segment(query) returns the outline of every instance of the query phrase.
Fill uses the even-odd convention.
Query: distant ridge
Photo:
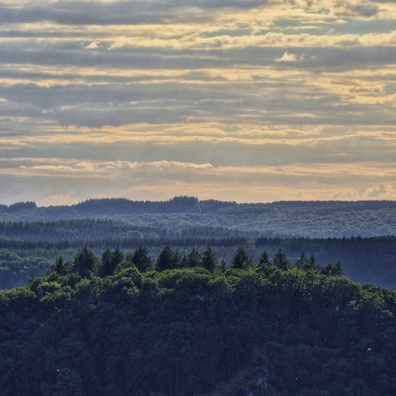
[[[124,198],[91,199],[72,205],[39,207],[33,202],[20,202],[10,205],[0,205],[0,221],[20,221],[24,222],[41,221],[50,221],[87,218],[98,219],[107,219],[119,224],[138,226],[158,226],[162,228],[179,230],[184,228],[204,226],[279,234],[293,236],[335,238],[357,236],[368,237],[396,235],[396,201],[383,200],[363,201],[281,201],[270,203],[239,203],[214,200],[200,200],[196,197],[181,196],[165,201],[135,201]]]
[[[89,213],[96,212],[103,214],[105,210],[113,213],[127,213],[131,212],[148,213],[159,212],[157,213],[170,212],[178,213],[187,212],[216,212],[221,209],[230,208],[248,210],[253,210],[266,209],[271,206],[310,208],[326,208],[333,207],[338,209],[345,208],[348,210],[352,209],[359,209],[396,208],[396,200],[370,200],[348,201],[337,200],[319,201],[318,200],[306,201],[293,200],[287,201],[276,201],[268,203],[238,203],[234,201],[223,201],[212,199],[204,200],[200,200],[196,197],[190,196],[177,196],[167,201],[137,201],[126,198],[91,198],[76,204],[53,206],[44,206],[38,207],[34,201],[19,202],[9,205],[0,204],[0,211],[15,212],[30,210],[43,210],[48,209],[61,211],[67,209],[74,210],[80,213]]]

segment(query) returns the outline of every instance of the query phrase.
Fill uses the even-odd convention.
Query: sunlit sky
[[[61,0],[0,0],[0,204],[32,200],[43,206],[75,203],[92,197],[124,197],[136,200],[163,200],[182,195],[241,202],[266,202],[284,200],[339,200],[396,199],[396,2],[392,0],[93,0],[76,1]]]

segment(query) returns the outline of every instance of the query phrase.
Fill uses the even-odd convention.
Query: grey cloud
[[[145,162],[159,161],[163,160],[199,163],[210,163],[215,166],[235,166],[284,165],[299,162],[309,162],[314,163],[323,162],[323,156],[314,149],[302,147],[284,147],[280,145],[270,145],[262,147],[255,147],[232,144],[213,144],[197,142],[193,143],[182,143],[170,145],[152,144],[129,144],[125,142],[102,146],[97,144],[94,151],[91,144],[83,143],[78,143],[69,144],[66,148],[62,145],[54,145],[38,144],[33,148],[22,148],[9,153],[4,153],[4,156],[19,157],[45,157],[50,152],[58,158],[77,158],[90,160],[105,161],[113,160],[116,152],[118,160]]]
[[[386,141],[379,141],[374,136],[351,136],[344,138],[344,128],[340,127],[333,139],[314,141],[310,144],[306,142],[291,144],[293,140],[289,139],[282,143],[277,142],[258,145],[248,145],[238,141],[231,142],[222,140],[204,141],[197,140],[189,142],[174,140],[165,144],[158,142],[149,142],[123,141],[111,143],[106,143],[95,141],[90,142],[48,143],[43,139],[29,146],[5,150],[0,148],[0,155],[3,160],[2,167],[5,159],[22,158],[63,158],[98,161],[112,161],[116,159],[122,161],[136,162],[169,161],[190,162],[198,164],[209,163],[215,166],[274,166],[296,164],[327,164],[338,163],[342,164],[355,163],[388,163],[391,168],[394,161],[394,147]],[[36,128],[37,136],[43,133]],[[395,177],[390,173],[389,178]],[[74,133],[72,128],[69,133]]]
[[[127,104],[129,106],[131,102],[142,102],[142,106],[149,106],[150,104],[157,103],[162,106],[170,105],[173,103],[168,101],[176,101],[198,105],[200,101],[208,99],[208,94],[210,99],[229,100],[230,88],[232,92],[232,87],[221,87],[211,88],[204,85],[197,85],[197,86],[181,83],[166,83],[144,84],[129,84],[99,85],[86,86],[86,85],[71,84],[66,86],[42,87],[32,84],[25,85],[19,84],[2,89],[2,98],[21,103],[31,104],[42,109],[57,108],[64,106],[68,106],[77,105],[81,103],[102,104],[113,104],[115,110],[117,105]],[[242,97],[248,95],[241,92],[237,96]]]
[[[342,49],[330,48],[300,48],[298,52],[305,55],[300,62],[275,62],[284,54],[287,49],[250,47],[245,49],[222,50],[170,50],[154,48],[121,48],[110,52],[106,50],[98,50],[92,51],[83,49],[79,43],[70,43],[66,46],[47,45],[28,41],[12,47],[7,43],[0,43],[1,63],[5,64],[32,64],[54,66],[78,65],[82,68],[88,66],[135,69],[163,69],[188,70],[235,66],[256,65],[275,65],[280,68],[289,66],[306,68],[338,66],[343,62],[351,63],[356,62],[370,64],[392,63],[396,62],[396,49],[392,47],[375,47]],[[18,75],[23,74],[19,70]]]
[[[162,21],[160,13],[151,12],[149,15],[144,15],[143,9],[150,9],[145,7],[143,2],[135,2],[135,7],[132,3],[122,2],[108,5],[99,3],[95,4],[83,2],[59,2],[44,6],[37,5],[35,6],[26,6],[21,9],[9,8],[4,7],[0,9],[0,22],[5,23],[30,23],[42,21],[49,21],[64,24],[76,25],[81,24],[120,24],[125,23],[129,24],[158,23]]]
[[[320,47],[316,48],[308,47],[302,47],[298,48],[298,53],[304,55],[299,62],[276,62],[276,60],[282,57],[287,49],[269,48],[254,48],[236,49],[225,51],[226,56],[231,60],[239,64],[263,65],[272,64],[276,64],[278,68],[328,69],[335,70],[346,70],[350,68],[363,67],[392,64],[396,64],[396,48],[391,46],[380,46],[364,47],[359,47],[338,48],[334,47]]]
[[[367,67],[392,64],[396,64],[396,48],[392,46],[375,46],[369,47],[347,46],[345,48],[323,47],[316,48],[304,47],[288,51],[297,57],[299,62],[291,61],[276,62],[284,55],[288,48],[251,47],[239,49],[219,50],[189,50],[131,47],[118,48],[110,50],[103,48],[92,50],[86,50],[80,41],[59,42],[28,40],[15,43],[4,42],[0,43],[1,60],[2,64],[21,64],[25,63],[43,65],[78,65],[82,67],[94,66],[99,67],[153,69],[191,70],[208,68],[251,65],[258,66],[270,65],[279,68],[294,68],[343,70],[356,67]]]
[[[71,26],[53,29],[44,24],[35,32],[36,26],[28,23],[48,21],[72,25],[85,25],[210,22],[215,20],[218,9],[233,7],[242,11],[265,5],[267,1],[249,0],[143,0],[106,3],[60,1],[49,4],[43,0],[18,9],[0,5],[0,22],[4,23],[1,35],[25,39],[0,40],[0,57],[2,84],[0,95],[0,156],[4,173],[17,168],[15,158],[59,158],[57,164],[69,163],[63,159],[106,161],[174,161],[211,164],[215,166],[276,166],[302,164],[308,168],[320,164],[360,164],[382,164],[390,169],[389,180],[394,169],[394,147],[376,134],[349,136],[349,130],[358,131],[357,125],[389,125],[388,131],[393,135],[396,109],[379,95],[391,95],[396,91],[389,82],[393,77],[386,74],[361,77],[353,70],[350,79],[370,78],[380,87],[374,92],[384,104],[351,104],[346,97],[347,89],[333,90],[340,95],[332,93],[330,78],[323,76],[324,86],[310,84],[308,80],[317,78],[314,73],[329,72],[337,78],[337,73],[357,69],[374,70],[383,67],[389,71],[396,62],[396,47],[360,47],[358,42],[343,43],[344,48],[275,48],[253,47],[225,50],[146,48],[128,46],[111,48],[111,39],[104,29]],[[298,191],[305,183],[334,185],[338,183],[331,174],[322,181],[315,172],[301,176],[240,174],[224,182],[217,173],[212,179],[207,172],[197,172],[180,169],[176,172],[168,171],[164,175],[139,168],[130,172],[123,180],[108,180],[105,185],[115,195],[121,195],[130,184],[159,185],[162,179],[193,183],[200,181],[210,184],[282,184]],[[103,180],[99,183],[80,174],[76,180],[41,175],[39,180],[35,178],[0,176],[1,184],[10,195],[0,190],[0,201],[14,197],[18,200],[68,192],[82,198],[102,193]],[[382,23],[369,18],[377,14],[383,0],[369,2],[365,0],[358,5],[340,5],[349,15],[344,24],[323,24],[322,31],[310,30],[312,34],[338,35],[341,31],[348,33],[392,32],[391,21]],[[286,123],[298,127],[332,125],[331,132],[316,127],[318,135],[276,135],[264,137],[265,141],[242,141],[241,136],[232,132],[236,125],[273,125],[279,132]],[[111,134],[104,137],[105,131],[90,131],[89,127],[114,126],[146,122],[148,139],[108,142]],[[218,121],[226,132],[207,137],[192,135],[192,123]],[[206,35],[226,35],[249,34],[256,27],[255,23],[238,32],[210,25],[219,30]],[[366,181],[363,170],[361,175],[347,175],[339,180],[339,185],[354,181],[363,185]],[[158,71],[142,77],[126,77],[128,70]],[[167,130],[163,123],[178,125],[176,135],[166,140]],[[288,34],[291,22],[286,17],[278,27]],[[284,57],[284,62],[275,62],[286,52],[294,54],[299,61]],[[312,14],[304,23],[295,20],[293,26],[310,26]],[[90,67],[104,71],[99,75],[85,75]],[[370,189],[373,197],[385,194],[385,189]],[[264,70],[250,80],[248,70],[260,69]],[[88,44],[101,40],[101,45],[87,49]],[[361,92],[359,100],[364,101],[364,95],[372,95],[369,90]],[[222,69],[229,69],[223,78],[217,75]],[[84,132],[84,142],[73,140],[74,135],[81,138]],[[115,138],[119,138],[116,128],[110,128]],[[183,134],[181,127],[188,122],[188,130]],[[179,78],[166,71],[178,71]],[[25,24],[19,32],[17,22]],[[218,49],[227,41],[220,39]],[[63,40],[52,40],[44,38],[59,37]],[[333,20],[323,13],[323,20]],[[339,77],[348,80],[347,72]],[[227,81],[227,77],[235,77],[235,81]],[[155,140],[158,133],[164,140]],[[11,79],[28,82],[17,83]]]
[[[33,84],[19,84],[2,89],[2,96],[8,102],[0,102],[0,115],[29,116],[58,121],[63,125],[74,125],[98,127],[105,125],[118,125],[142,122],[156,123],[175,122],[182,122],[192,117],[203,122],[213,119],[223,122],[244,122],[248,119],[252,122],[270,121],[274,123],[347,125],[356,124],[394,125],[396,110],[385,106],[371,106],[373,111],[367,111],[367,106],[363,105],[345,103],[339,96],[327,94],[317,98],[318,92],[303,92],[299,85],[272,81],[258,81],[254,84],[189,84],[182,82],[167,82],[150,84],[147,80],[145,84],[125,84],[113,83],[94,85],[72,84],[64,86],[43,87]],[[301,114],[312,114],[316,117],[301,116]]]
[[[379,7],[374,4],[366,3],[362,3],[364,4],[353,5],[349,5],[348,8],[353,14],[358,15],[365,17],[371,17],[379,13],[380,10]]]
[[[20,201],[35,201],[39,203],[48,205],[47,199],[53,195],[60,195],[67,194],[79,200],[84,200],[96,195],[102,196],[104,192],[111,192],[116,196],[125,196],[125,180],[124,182],[110,178],[106,179],[106,191],[104,191],[102,182],[98,184],[96,180],[88,177],[72,178],[62,178],[58,176],[38,177],[18,177],[18,178],[0,175],[0,184],[2,188],[0,191],[0,202],[10,204]]]
[[[262,200],[267,187],[281,187],[295,193],[300,189],[311,190],[319,190],[325,188],[335,191],[339,188],[347,189],[338,199],[346,199],[345,194],[358,187],[369,192],[375,192],[372,186],[378,184],[378,178],[361,176],[356,179],[352,176],[344,175],[330,175],[319,178],[313,175],[296,175],[282,174],[272,175],[267,173],[261,174],[238,174],[225,172],[221,174],[201,173],[179,173],[165,172],[158,176],[158,172],[152,172],[132,172],[124,178],[102,178],[99,184],[93,179],[80,177],[72,178],[62,178],[57,176],[8,178],[0,175],[0,184],[9,188],[13,193],[8,193],[0,190],[0,201],[9,204],[19,201],[34,200],[40,205],[49,205],[48,199],[55,195],[64,196],[75,201],[80,201],[97,196],[121,196],[136,199],[133,193],[142,187],[150,193],[151,199],[158,199],[158,194],[161,194],[161,186],[171,187],[175,183],[173,193],[169,190],[164,199],[169,198],[177,193],[177,189],[188,181],[188,191],[196,191],[195,195],[204,198],[208,193],[202,190],[200,183],[215,185],[220,194],[224,188],[227,195],[222,199],[230,199],[229,193],[235,192],[240,200],[245,202],[248,195],[248,188],[241,193],[241,189],[251,186],[261,187],[262,193],[252,197],[258,200]],[[322,195],[322,199],[330,199],[326,190]],[[381,183],[389,185],[388,181],[381,179]],[[353,194],[350,199],[356,199],[359,195]],[[106,185],[105,190],[102,185]],[[195,190],[198,186],[200,190]]]
[[[343,23],[327,25],[320,24],[318,27],[320,29],[319,33],[324,34],[329,34],[329,28],[334,29],[334,32],[345,34],[356,34],[358,31],[360,34],[381,33],[390,33],[394,31],[395,27],[395,20],[371,19],[357,19],[347,23]],[[312,29],[310,32],[312,33]]]
[[[12,177],[0,175],[0,182],[2,186],[0,193],[0,203],[11,204],[20,201],[26,201],[30,199],[25,199],[29,196],[29,191],[23,185],[20,180],[16,179]]]
[[[50,21],[63,24],[78,25],[97,24],[131,24],[183,22],[204,22],[212,19],[213,15],[191,12],[192,8],[205,9],[222,8],[226,7],[248,9],[260,6],[268,2],[261,0],[220,0],[216,1],[208,0],[189,1],[185,0],[151,1],[134,0],[132,1],[121,1],[109,4],[86,2],[66,2],[60,1],[43,6],[37,5],[33,6],[29,5],[19,9],[4,7],[0,7],[0,22],[7,23],[29,23],[43,21]]]
[[[203,52],[166,50],[142,48],[131,48],[127,50],[119,51],[92,51],[81,48],[77,48],[65,50],[55,47],[51,47],[47,49],[38,48],[31,52],[27,44],[26,47],[10,48],[0,44],[1,57],[0,62],[4,64],[23,64],[27,63],[31,64],[56,66],[67,65],[77,65],[81,67],[95,66],[96,67],[125,67],[131,69],[179,69],[183,70],[188,69],[199,69],[203,68],[227,66],[231,62],[226,58],[220,58],[221,51],[214,52],[210,51]]]
[[[51,48],[48,53],[35,53],[38,60],[59,65],[63,61],[72,64],[72,60],[81,59],[81,63],[103,67],[122,67],[130,62],[141,68],[190,70],[187,79],[201,79],[202,84],[190,84],[183,82],[148,83],[151,77],[139,79],[108,78],[104,75],[97,78],[106,85],[71,84],[64,86],[41,87],[34,84],[19,84],[2,88],[1,96],[10,102],[0,104],[0,114],[4,115],[36,117],[59,121],[62,125],[84,125],[89,126],[118,125],[137,122],[161,123],[174,121],[181,122],[190,117],[204,121],[211,118],[229,122],[242,121],[247,115],[254,122],[270,121],[275,123],[318,124],[394,124],[395,110],[380,106],[370,106],[376,111],[367,111],[367,106],[343,103],[336,95],[323,95],[320,99],[316,98],[317,92],[306,92],[294,83],[257,79],[255,84],[205,84],[204,80],[211,81],[202,71],[194,72],[191,67],[225,67],[229,65],[272,65],[280,69],[296,68],[312,70],[342,70],[394,63],[396,59],[396,49],[392,47],[345,48],[299,48],[304,55],[301,62],[287,62],[277,63],[275,59],[284,53],[284,49],[257,48],[223,51],[199,51],[199,59],[193,51],[158,51],[154,56],[144,49],[142,53],[124,50],[110,54],[95,54],[80,49],[71,51],[55,51]],[[315,113],[315,117],[302,117],[299,113]],[[96,77],[87,77],[87,82],[94,82]],[[35,77],[29,71],[25,77]],[[133,84],[141,80],[147,84]],[[7,50],[1,54],[7,58]],[[23,61],[23,50],[19,55]],[[18,76],[23,77],[24,73],[20,72]],[[51,112],[43,114],[44,109]],[[62,76],[65,80],[71,76]]]
[[[294,111],[306,111],[306,108],[321,105],[318,101],[284,98],[274,98],[270,97],[252,98],[248,87],[239,86],[239,92],[235,92],[234,88],[226,87],[219,87],[197,86],[173,83],[142,85],[87,86],[74,85],[46,88],[33,85],[17,85],[3,90],[2,96],[14,104],[15,115],[23,114],[57,120],[64,125],[82,125],[89,126],[118,125],[139,122],[161,123],[176,121],[180,122],[191,116],[199,117],[204,121],[211,117],[231,121],[247,114],[263,119],[260,115],[265,107],[269,113],[265,117],[275,121],[277,117],[283,117]],[[9,106],[5,106],[4,114],[11,110]],[[43,110],[52,110],[44,115]],[[21,104],[19,109],[17,103]]]
[[[295,172],[291,169],[279,169],[274,174],[270,169],[262,172],[258,171],[236,172],[232,169],[193,171],[178,167],[164,167],[160,173],[157,170],[156,166],[141,166],[136,169],[124,169],[108,175],[103,174],[99,183],[83,174],[65,178],[49,175],[37,177],[27,177],[21,176],[13,179],[0,175],[0,181],[10,189],[24,189],[24,194],[30,199],[42,198],[51,194],[61,193],[66,191],[72,195],[105,193],[110,191],[120,196],[129,185],[139,186],[144,185],[154,186],[168,183],[170,181],[183,181],[188,180],[191,187],[196,183],[202,182],[216,185],[218,188],[225,185],[234,186],[260,186],[282,185],[291,189],[309,184],[320,186],[326,186],[349,187],[353,185],[375,185],[392,182],[392,176],[384,174],[383,176],[370,176],[363,174],[350,174],[346,172],[336,172],[325,173],[320,176],[315,172],[303,172],[304,166],[309,167],[316,163],[323,165],[328,162],[330,166],[337,162],[330,159],[322,161],[316,152],[317,161],[313,161],[311,149],[298,148],[298,156],[306,158],[300,163],[304,164],[302,170]],[[217,162],[231,162],[231,166],[239,166],[244,164],[245,151],[241,153],[232,147],[228,147],[227,151],[209,147],[200,147],[203,153],[205,148],[209,151],[213,151],[213,158],[217,157]],[[276,156],[280,154],[284,162],[278,161],[269,165],[283,165],[292,164],[288,156],[293,154],[292,150],[286,152],[276,147],[263,149],[255,154],[264,158],[268,155]],[[163,151],[155,151],[158,147],[154,146],[148,153],[152,156],[156,153],[159,158],[172,154],[166,146]],[[129,161],[135,161],[137,157],[133,147],[128,147],[131,151]],[[372,194],[383,193],[383,189],[379,188],[370,190]],[[230,161],[231,155],[235,155],[240,162]],[[3,201],[5,195],[2,190],[0,197]],[[101,191],[104,181],[106,186],[105,190]],[[182,146],[181,149],[189,149],[189,146]],[[251,158],[247,152],[246,159]],[[196,164],[203,164],[201,160]],[[226,158],[220,158],[224,154]],[[151,160],[146,158],[144,162]],[[176,152],[180,154],[182,150]]]
[[[370,191],[368,195],[370,199],[378,199],[386,193],[387,193],[387,189],[385,185],[381,184],[380,186],[374,188]]]
[[[74,73],[67,73],[61,74],[57,73],[45,72],[22,71],[14,68],[13,70],[4,68],[1,73],[1,77],[4,79],[24,79],[32,82],[33,86],[37,82],[45,80],[58,81],[69,81],[72,85],[74,81],[83,79],[88,84],[96,83],[119,84],[123,83],[144,82],[167,80],[170,78],[165,75],[144,75],[134,76],[112,75],[106,74],[106,70],[95,75],[89,75],[87,74],[83,75],[77,71]],[[186,71],[184,75],[189,81],[201,80],[206,77],[200,72],[195,73]]]
[[[6,117],[10,118],[21,117],[32,117],[34,118],[41,117],[41,110],[36,107],[33,103],[23,102],[16,100],[9,100],[5,102],[0,102],[0,117]],[[5,124],[1,121],[0,126],[1,128],[5,128]]]
[[[249,9],[258,7],[267,4],[269,0],[215,0],[217,1],[209,0],[191,0],[190,6],[205,8],[221,8],[226,7],[244,9]],[[184,0],[173,0],[169,2],[175,5],[184,6],[188,5],[188,1]]]

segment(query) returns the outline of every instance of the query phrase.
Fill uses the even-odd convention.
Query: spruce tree
[[[208,246],[204,253],[202,257],[202,266],[209,271],[214,271],[218,264],[218,259],[212,248]]]
[[[231,268],[240,269],[246,269],[253,266],[253,263],[251,259],[243,247],[239,247],[237,251],[232,259],[231,264]]]

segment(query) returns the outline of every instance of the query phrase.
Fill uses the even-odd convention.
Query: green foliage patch
[[[57,260],[46,277],[31,279],[28,285],[0,293],[0,394],[5,395],[246,395],[367,395],[390,396],[396,394],[396,334],[395,329],[396,293],[379,287],[355,284],[344,276],[339,265],[320,266],[312,257],[301,256],[297,263],[291,263],[281,250],[272,260],[264,252],[257,263],[241,248],[233,251],[233,265],[227,269],[217,259],[212,267],[204,268],[196,254],[194,260],[169,247],[164,247],[168,261],[154,260],[142,249],[127,254],[114,250],[104,251],[100,260],[87,248],[80,250],[71,261]],[[139,260],[140,269],[132,260]]]

